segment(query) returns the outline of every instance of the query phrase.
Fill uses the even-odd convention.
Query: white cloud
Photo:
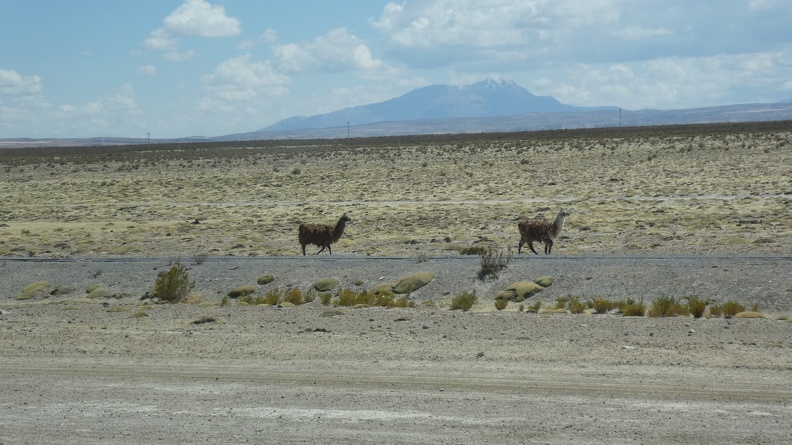
[[[282,95],[288,91],[286,87],[291,81],[288,77],[275,71],[269,62],[251,62],[249,53],[222,62],[211,74],[204,76],[203,82],[212,93],[214,98],[230,101],[241,101],[252,100],[262,94],[269,95]]]
[[[0,68],[0,94],[19,95],[34,95],[39,94],[43,91],[42,79],[38,76],[24,76],[13,70],[7,70]]]
[[[555,1],[485,0],[474,2],[462,2],[451,0],[430,0],[421,2],[387,3],[379,20],[372,21],[371,25],[383,32],[391,43],[400,48],[427,48],[439,46],[456,46],[491,47],[532,44],[547,39],[552,29],[564,27],[568,30],[595,24],[601,27],[618,19],[618,12],[613,0],[567,0]]]
[[[222,6],[214,6],[203,0],[187,0],[163,20],[163,26],[151,32],[149,36],[144,40],[143,45],[147,48],[157,51],[165,51],[169,53],[169,60],[180,61],[188,60],[194,57],[194,52],[181,53],[177,52],[179,42],[181,38],[186,36],[215,37],[228,37],[237,35],[241,33],[241,25],[238,19],[226,15],[225,10]]]
[[[275,45],[273,50],[278,60],[279,67],[284,71],[294,73],[317,72],[335,72],[355,70],[374,71],[385,68],[384,63],[373,56],[368,46],[361,40],[344,28],[339,28],[330,31],[326,34],[306,43],[295,43]]]
[[[165,28],[170,34],[183,36],[192,35],[207,37],[227,37],[241,34],[241,26],[239,20],[227,16],[222,6],[213,6],[204,0],[186,0],[183,4],[164,19]]]
[[[158,28],[150,33],[149,37],[144,40],[143,45],[150,49],[158,51],[172,51],[176,49],[178,45],[178,39],[173,37],[163,28]]]
[[[141,67],[137,70],[137,74],[150,76],[151,75],[156,75],[158,72],[157,68],[153,65],[146,65]]]
[[[641,62],[606,64],[571,64],[542,77],[531,86],[554,96],[563,102],[575,105],[616,105],[631,109],[654,108],[668,109],[709,106],[733,103],[759,101],[771,91],[782,89],[788,78],[786,74],[792,67],[792,48],[786,51],[700,57],[670,57]]]

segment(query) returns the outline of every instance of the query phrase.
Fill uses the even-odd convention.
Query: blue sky
[[[564,103],[583,106],[612,105],[630,109],[669,109],[756,102],[774,102],[792,98],[792,2],[781,0],[427,0],[402,1],[344,0],[292,0],[288,2],[240,0],[0,0],[0,138],[121,136],[163,138],[190,136],[213,136],[257,130],[290,116],[315,114],[386,100],[430,84],[466,85],[487,78],[510,79],[537,95],[552,95]]]

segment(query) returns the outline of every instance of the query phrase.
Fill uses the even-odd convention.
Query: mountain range
[[[549,96],[537,96],[509,80],[488,79],[471,85],[458,87],[445,85],[434,85],[416,89],[396,98],[364,106],[357,106],[325,114],[289,118],[257,131],[262,132],[276,132],[334,127],[350,125],[365,125],[380,122],[413,121],[444,119],[489,117],[519,115],[531,113],[583,112],[601,110],[616,110],[618,107],[580,107],[564,104]]]
[[[205,136],[153,140],[129,138],[47,139],[0,139],[0,148],[46,146],[107,145],[215,141],[234,141],[268,139],[337,139],[355,137],[531,131],[561,129],[718,123],[792,120],[792,98],[774,103],[741,104],[689,109],[663,110],[626,110],[615,106],[581,107],[565,104],[549,96],[537,96],[509,80],[488,79],[465,86],[434,85],[416,89],[396,98],[372,104],[347,108],[329,113],[289,118],[252,132],[210,137]]]
[[[775,103],[740,104],[690,109],[662,110],[625,110],[615,106],[581,107],[565,104],[550,96],[536,96],[510,80],[487,79],[467,86],[432,85],[414,90],[396,98],[373,104],[353,107],[319,115],[291,117],[254,132],[223,136],[212,140],[289,139],[335,138],[433,134],[528,131],[605,127],[792,120],[792,99]]]

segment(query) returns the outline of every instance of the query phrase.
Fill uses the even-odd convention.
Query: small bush
[[[159,275],[154,285],[153,294],[162,301],[174,303],[182,300],[187,296],[194,286],[194,282],[189,282],[189,275],[185,266],[180,263],[176,263],[165,273]]]
[[[496,299],[494,304],[496,309],[499,311],[504,309],[508,306],[509,300],[505,299]]]
[[[295,305],[299,305],[303,303],[303,299],[302,294],[300,290],[296,288],[290,288],[285,290],[280,300],[280,303],[287,302]]]
[[[480,280],[484,280],[490,277],[497,279],[501,270],[507,268],[513,256],[510,249],[506,255],[501,251],[497,251],[490,247],[486,252],[480,255],[480,262],[481,268],[478,273],[478,277]]]
[[[677,315],[685,316],[689,315],[688,306],[682,304],[674,297],[660,297],[655,300],[647,313],[648,316],[653,317],[669,317]]]
[[[319,296],[323,304],[328,304],[332,303],[337,306],[353,306],[362,305],[374,307],[374,306],[394,308],[399,308],[414,307],[415,303],[407,297],[397,297],[395,293],[388,291],[367,292],[365,289],[357,293],[353,290],[349,289],[343,289],[339,291],[336,299],[331,301],[330,294],[323,294]]]
[[[711,317],[718,317],[722,316],[723,312],[721,306],[716,304],[712,304],[714,305],[710,305],[709,312]]]
[[[458,295],[452,299],[451,308],[453,310],[458,310],[467,311],[477,302],[477,298],[475,290],[471,292],[464,292]]]
[[[483,255],[487,253],[487,249],[483,247],[479,246],[474,246],[476,247],[466,247],[459,250],[460,255]]]
[[[646,307],[642,300],[638,303],[636,303],[630,299],[624,305],[621,310],[624,316],[644,316],[646,312]]]
[[[566,307],[570,313],[575,314],[580,314],[584,312],[588,307],[586,303],[580,301],[578,297],[571,297],[567,303]]]
[[[690,314],[695,318],[700,318],[704,315],[706,308],[706,302],[700,299],[694,295],[685,297],[688,303],[688,309]]]
[[[618,306],[612,301],[605,298],[599,297],[595,297],[592,303],[594,309],[597,314],[604,314],[612,310]]]
[[[741,312],[745,312],[745,307],[741,304],[735,301],[727,301],[721,306],[722,312],[724,316],[733,316]]]
[[[328,305],[331,303],[332,295],[329,293],[322,293],[319,295],[319,299],[322,305]]]

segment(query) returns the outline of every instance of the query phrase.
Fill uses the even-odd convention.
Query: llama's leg
[[[320,254],[323,250],[324,251],[326,246],[322,245],[320,250],[314,255],[316,255]]]
[[[332,255],[332,251],[331,246],[329,243],[327,246],[329,254]]]
[[[306,254],[305,250],[306,246],[306,244],[301,244],[302,248],[302,253],[304,257]]]
[[[530,249],[534,254],[538,255],[538,252],[534,249],[533,242],[534,241],[528,241],[528,245]]]
[[[545,253],[549,255],[551,251],[553,244],[554,243],[552,239],[548,239],[545,244]]]
[[[521,252],[521,249],[524,243],[525,243],[525,239],[523,238],[522,237],[518,245],[518,254],[522,253]]]

